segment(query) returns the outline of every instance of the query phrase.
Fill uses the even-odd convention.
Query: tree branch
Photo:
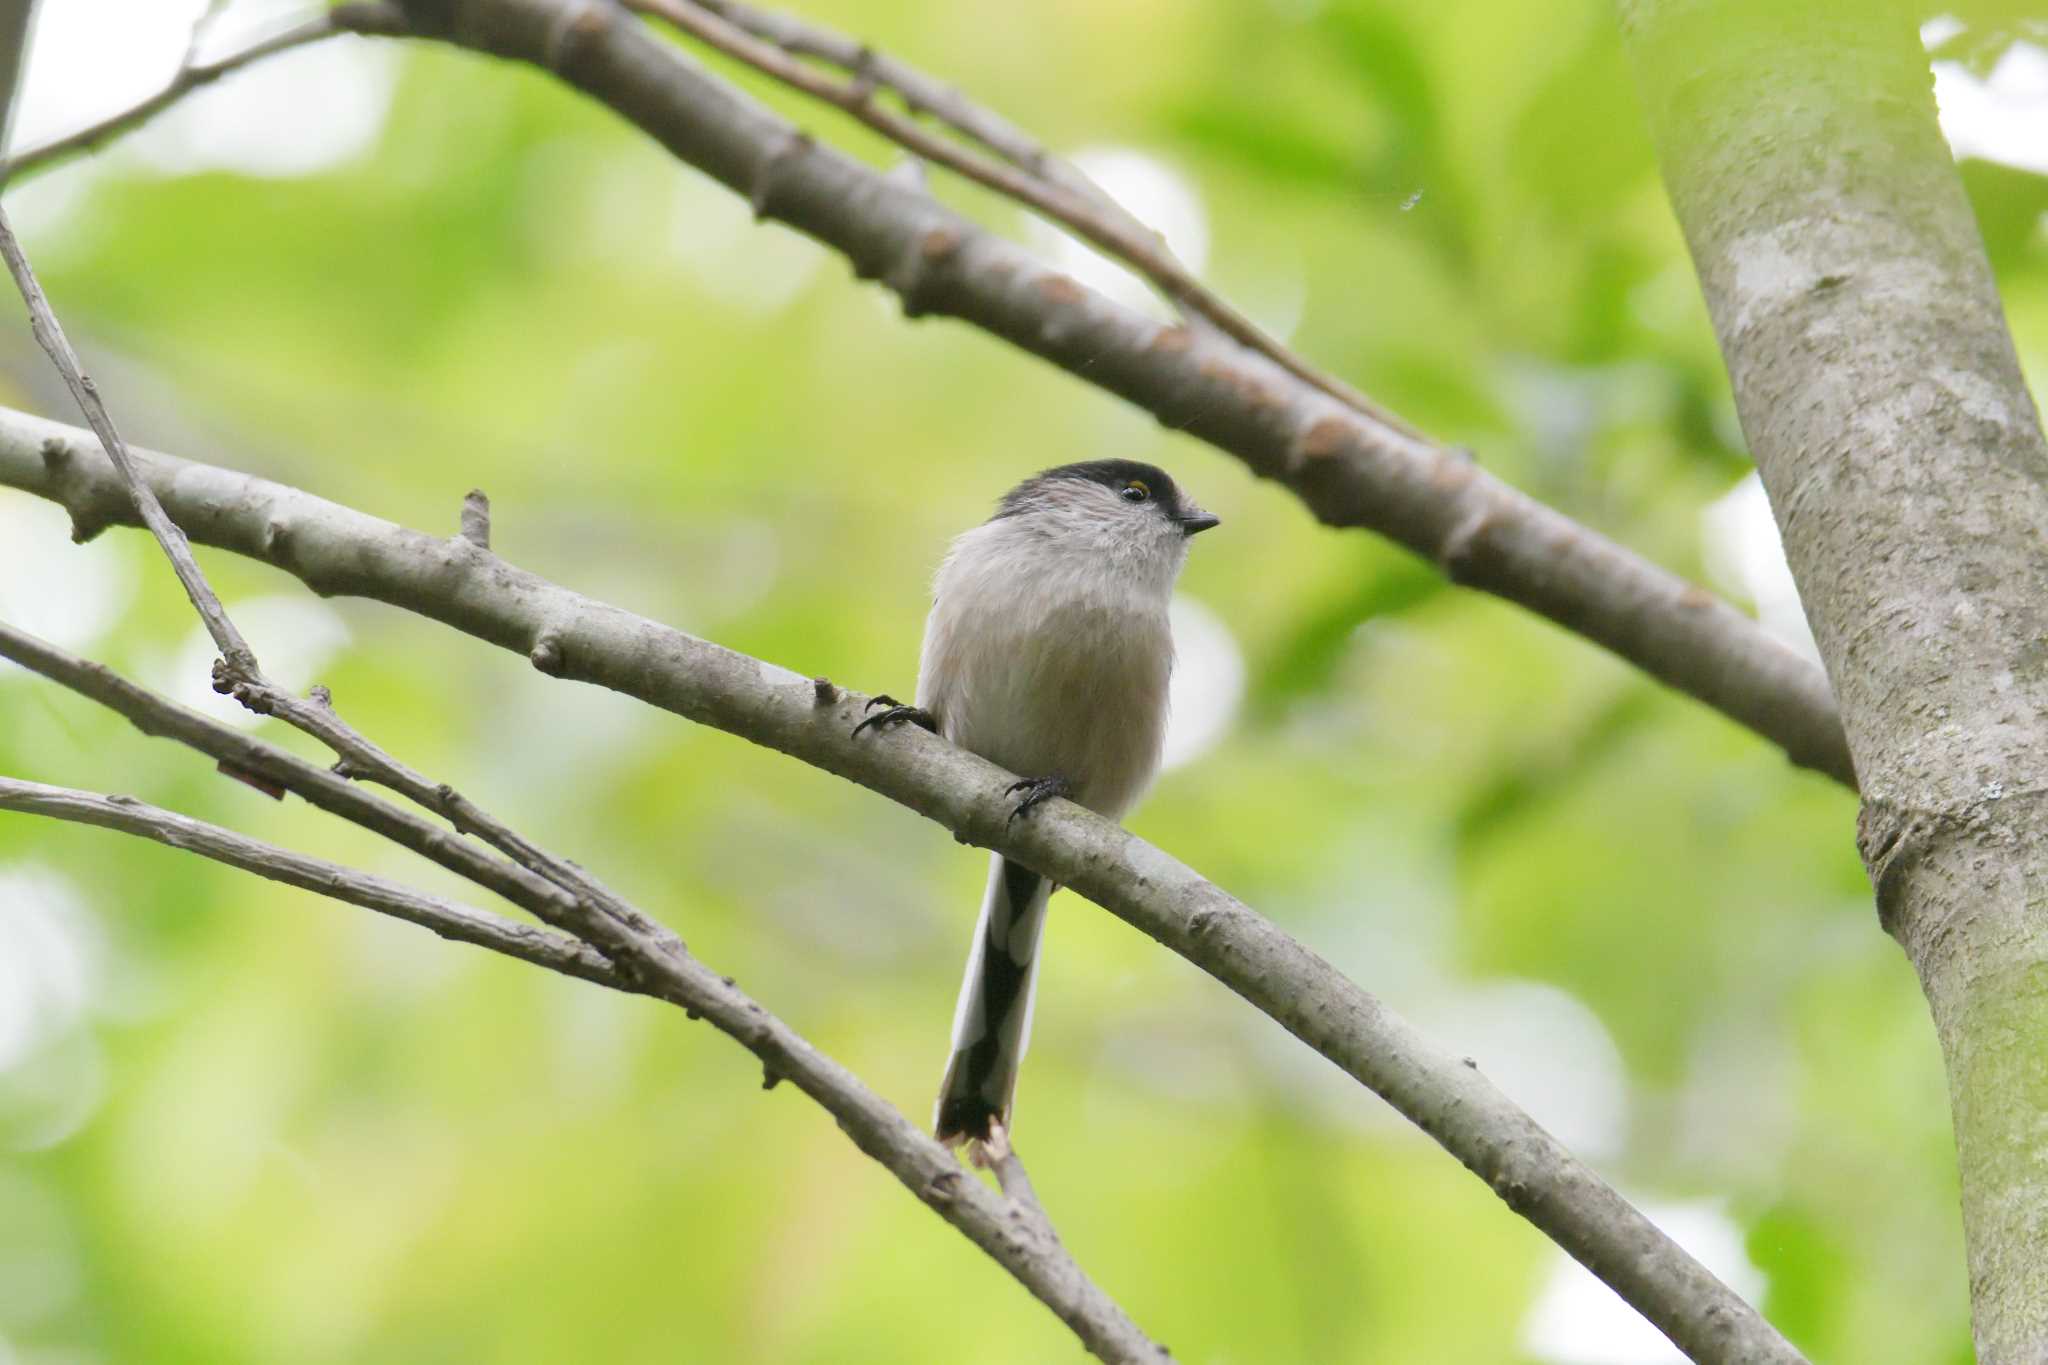
[[[1072,803],[1052,802],[1030,822],[1009,823],[1008,773],[922,732],[850,738],[865,699],[586,598],[508,564],[464,539],[430,537],[287,487],[218,468],[149,455],[141,468],[197,540],[278,565],[321,593],[366,596],[404,607],[526,656],[544,673],[598,684],[784,752],[894,798],[973,843],[1008,853],[1089,897],[1207,971],[1417,1123],[1521,1213],[1609,1284],[1698,1361],[1791,1362],[1801,1359],[1760,1317],[1463,1061],[1440,1051],[1316,954],[1170,856]],[[133,517],[117,477],[84,433],[0,409],[0,480],[63,503],[81,536]],[[633,949],[614,946],[630,929],[606,920],[594,942],[617,962]]]
[[[416,32],[547,68],[635,123],[679,157],[746,197],[760,216],[776,219],[846,254],[859,277],[880,280],[899,295],[907,315],[942,314],[965,320],[1155,414],[1164,424],[1200,437],[1295,491],[1324,523],[1377,530],[1438,564],[1454,582],[1505,597],[1573,630],[1781,745],[1793,761],[1853,785],[1854,774],[1825,675],[1724,602],[1496,480],[1463,454],[1378,424],[1226,338],[1153,322],[1100,296],[931,199],[810,138],[791,123],[696,65],[607,0],[410,0],[404,8]]]
[[[1314,367],[1274,339],[1207,287],[1172,254],[1162,239],[1099,191],[1085,195],[1052,177],[985,157],[877,104],[873,97],[874,76],[859,68],[851,81],[825,75],[717,13],[714,7],[683,0],[623,0],[629,9],[655,15],[717,50],[751,66],[790,87],[836,107],[915,154],[945,166],[1056,221],[1105,252],[1133,267],[1175,304],[1296,377],[1404,437],[1420,438],[1408,425],[1349,386]]]
[[[46,816],[135,835],[276,881],[413,923],[446,939],[473,944],[555,972],[632,991],[604,956],[582,942],[404,886],[386,878],[285,849],[122,795],[107,795],[0,777],[0,810]]]
[[[958,89],[856,39],[792,15],[729,0],[693,0],[697,7],[715,14],[748,33],[771,43],[793,56],[820,59],[880,89],[893,92],[912,115],[927,114],[1024,171],[1098,204],[1105,211],[1121,215],[1127,224],[1144,230],[1141,224],[1073,165],[1051,154],[1040,142],[995,112],[966,98]]]
[[[759,1057],[770,1080],[788,1079],[835,1117],[854,1142],[1006,1269],[1071,1327],[1087,1348],[1103,1360],[1156,1364],[1166,1357],[1066,1253],[1035,1200],[997,1196],[977,1181],[963,1178],[953,1156],[863,1083],[657,929],[641,930],[613,957],[579,940],[508,920],[331,863],[286,851],[138,801],[0,779],[0,807],[115,828],[422,925],[444,937],[477,944],[565,974],[682,1006],[691,1018],[703,1017]],[[470,844],[306,761],[139,687],[111,671],[0,624],[0,657],[10,658],[126,717],[146,734],[174,738],[216,758],[232,774],[252,773],[430,858],[504,896],[550,924],[575,924],[585,912],[575,895],[522,869],[490,857]],[[644,926],[646,918],[626,906],[622,922]]]
[[[2048,1171],[2041,1159],[2048,1089],[2040,1042],[2048,1027],[2048,823],[2041,818],[2048,789],[2048,595],[2042,591],[2041,530],[2048,522],[2048,447],[2011,338],[1971,204],[1938,123],[1915,8],[1890,0],[1800,6],[1762,0],[1623,0],[1624,27],[1676,216],[1687,237],[1754,454],[1820,651],[1837,681],[1865,798],[1858,833],[1882,921],[1919,972],[1948,1067],[1977,1355],[1986,1365],[2048,1360]]]
[[[199,30],[195,26],[194,41],[177,73],[162,89],[138,103],[87,126],[22,151],[0,162],[0,182],[10,181],[22,172],[39,169],[82,152],[91,151],[144,123],[189,94],[259,60],[345,32],[397,32],[401,21],[395,10],[377,3],[345,4],[209,62],[193,61]],[[337,18],[346,21],[346,27],[338,26]]]
[[[130,454],[92,380],[84,372],[29,265],[5,215],[0,210],[0,252],[27,306],[34,336],[61,373],[88,422],[98,436],[133,500],[140,519],[156,538],[225,660],[251,674],[257,669],[254,654],[231,621],[192,556],[184,532],[166,515],[155,494],[136,475]]]

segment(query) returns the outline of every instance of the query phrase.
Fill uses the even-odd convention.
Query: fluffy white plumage
[[[1133,808],[1156,772],[1164,737],[1173,650],[1167,608],[1192,535],[1217,520],[1181,498],[1171,479],[1151,466],[1115,461],[1064,467],[1028,480],[1006,497],[996,517],[956,538],[938,573],[922,651],[917,699],[944,737],[1027,778],[1064,778],[1070,798],[1115,820]],[[1029,1027],[1030,1001],[1050,883],[999,856],[995,857],[956,1015],[952,1058],[939,1100],[937,1125],[940,1137],[986,1137],[990,1120],[1006,1123]]]

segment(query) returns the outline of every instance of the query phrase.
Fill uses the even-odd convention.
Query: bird
[[[1168,606],[1193,536],[1220,524],[1153,464],[1105,458],[1048,468],[1022,481],[1000,499],[992,517],[955,538],[936,573],[913,705],[877,695],[853,734],[912,722],[1015,773],[1013,822],[1055,797],[1064,797],[1115,821],[1134,808],[1158,769],[1165,735],[1173,648]],[[1006,1141],[1030,1021],[1039,945],[1053,885],[1047,877],[1000,853],[994,854],[954,1019],[951,1050],[934,1113],[935,1137],[948,1144]]]

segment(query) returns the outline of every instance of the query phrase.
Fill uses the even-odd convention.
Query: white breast
[[[1064,776],[1073,784],[1075,800],[1115,819],[1133,806],[1156,770],[1164,731],[1172,649],[1166,609],[1174,564],[1159,574],[1139,572],[1035,538],[1026,529],[997,520],[961,536],[940,572],[924,642],[917,699],[937,716],[945,737],[1025,777]]]

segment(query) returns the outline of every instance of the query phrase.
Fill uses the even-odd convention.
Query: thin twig
[[[531,872],[323,767],[135,684],[104,665],[80,658],[0,621],[0,655],[123,716],[145,736],[170,738],[214,759],[223,771],[272,793],[290,791],[320,809],[368,829],[493,892],[544,920],[571,912],[571,894]]]
[[[1309,364],[1208,288],[1166,248],[1162,238],[1121,209],[1107,212],[1094,196],[1078,193],[1067,185],[981,155],[874,101],[872,81],[833,79],[692,0],[624,0],[629,8],[662,18],[710,46],[806,94],[837,107],[918,156],[943,165],[984,186],[1037,210],[1138,271],[1166,296],[1240,344],[1263,355],[1289,373],[1390,430],[1412,438],[1420,436],[1414,428],[1345,383]]]
[[[256,658],[228,616],[193,557],[185,534],[165,513],[155,493],[136,474],[133,460],[91,378],[87,376],[52,310],[3,211],[0,211],[0,252],[28,308],[34,336],[56,366],[124,482],[142,520],[156,538],[226,662],[239,673],[253,677],[257,671]]]
[[[696,5],[795,56],[814,58],[830,63],[879,91],[893,92],[913,115],[929,115],[1029,174],[1088,199],[1138,233],[1150,233],[1139,220],[1073,164],[1055,155],[1028,133],[994,111],[970,100],[957,88],[863,42],[797,16],[728,0],[696,0]]]
[[[417,890],[376,875],[283,848],[122,795],[107,795],[0,777],[0,810],[41,815],[133,834],[279,882],[414,923],[446,939],[475,944],[540,967],[606,985],[621,986],[619,974],[602,954],[578,940]]]
[[[473,489],[465,496],[460,513],[459,532],[463,538],[481,550],[490,550],[491,519],[490,503],[487,495],[480,489]]]
[[[1035,1223],[1047,1237],[1057,1241],[1057,1235],[1050,1218],[1039,1199],[1005,1126],[1000,1121],[992,1123],[989,1139],[970,1143],[970,1156],[974,1162],[993,1171],[1002,1190],[1025,1217]]]
[[[849,737],[866,699],[622,611],[547,582],[459,539],[430,537],[283,486],[221,469],[152,456],[148,473],[207,542],[278,565],[324,595],[369,595],[527,655],[550,675],[596,683],[784,752],[873,789],[937,821],[968,842],[998,849],[1096,901],[1208,972],[1410,1118],[1699,1361],[1798,1362],[1801,1358],[1768,1323],[1472,1068],[1437,1047],[1308,948],[1161,850],[1068,802],[1047,806],[1032,822],[1009,822],[1008,773],[918,730],[877,742]],[[0,483],[15,483],[65,503],[77,524],[100,525],[130,515],[126,503],[109,499],[113,473],[83,450],[53,464],[41,454],[47,442],[68,440],[64,428],[0,412]],[[592,941],[617,963],[634,955],[629,927],[602,916]]]
[[[135,104],[70,133],[56,137],[0,161],[0,181],[10,181],[23,171],[36,169],[78,153],[95,150],[105,142],[136,127],[190,93],[258,60],[343,33],[326,13],[206,63],[193,60],[210,10],[195,26],[185,60],[170,81],[156,93]]]

